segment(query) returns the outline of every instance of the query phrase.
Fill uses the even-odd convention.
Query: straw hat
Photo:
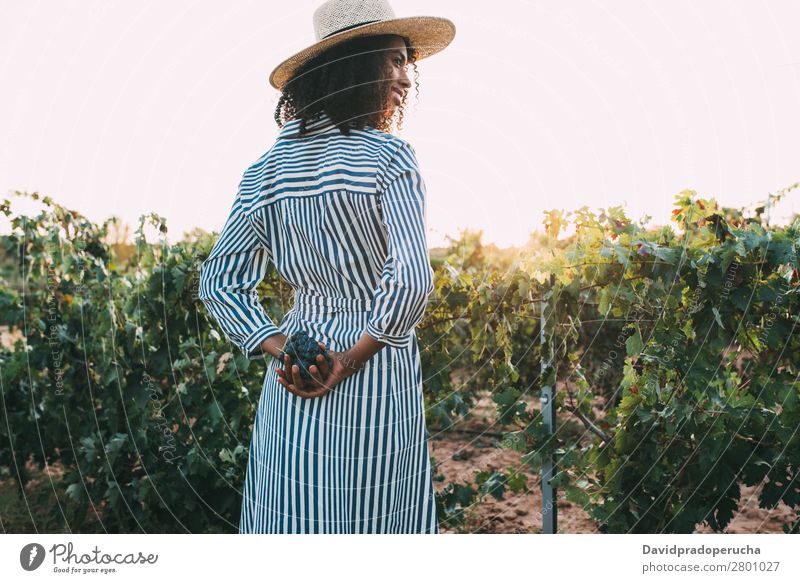
[[[270,84],[275,88],[281,90],[303,64],[332,47],[350,38],[386,34],[393,34],[406,37],[418,53],[417,61],[443,50],[455,37],[455,25],[449,19],[430,16],[419,16],[396,18],[393,10],[386,0],[329,0],[316,9],[313,15],[313,23],[316,39],[315,43],[285,60],[274,69],[269,78]]]

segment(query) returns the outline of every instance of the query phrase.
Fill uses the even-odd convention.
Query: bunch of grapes
[[[312,378],[309,371],[310,365],[316,365],[316,356],[322,354],[325,358],[330,369],[332,366],[332,360],[328,352],[322,349],[317,342],[304,331],[297,331],[289,337],[284,348],[280,358],[283,363],[284,354],[288,354],[291,358],[291,365],[297,364],[300,369],[300,374],[304,381],[311,381]]]

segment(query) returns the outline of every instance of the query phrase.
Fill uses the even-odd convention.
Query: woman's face
[[[388,85],[387,89],[389,93],[389,110],[387,113],[391,114],[402,102],[403,96],[412,85],[407,75],[407,55],[406,46],[403,38],[399,36],[392,36],[386,43],[382,52],[385,56],[387,68],[386,80]]]

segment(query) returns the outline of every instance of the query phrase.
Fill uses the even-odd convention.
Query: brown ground
[[[498,439],[478,435],[480,428],[489,426],[491,431],[497,431],[498,427],[491,427],[494,405],[487,394],[481,400],[468,421],[458,426],[464,433],[452,432],[437,435],[432,433],[430,441],[432,456],[437,465],[436,472],[445,476],[445,481],[435,483],[438,490],[450,482],[470,483],[476,470],[504,470],[510,466],[523,470],[519,453],[496,446]],[[542,506],[540,483],[537,473],[525,472],[528,477],[528,492],[516,494],[507,490],[502,501],[489,496],[481,500],[469,510],[461,531],[487,533],[540,533],[542,522],[541,510]],[[761,509],[758,505],[758,494],[761,488],[742,485],[739,510],[724,533],[782,533],[783,524],[791,524],[796,517],[796,512],[781,502],[774,510]],[[584,509],[565,499],[564,490],[559,490],[557,515],[558,533],[599,533]],[[700,526],[694,533],[714,533],[708,526]],[[456,532],[443,526],[441,532]]]

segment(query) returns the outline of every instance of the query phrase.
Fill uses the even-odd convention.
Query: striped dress
[[[413,148],[399,137],[369,127],[343,135],[324,112],[307,123],[307,133],[297,137],[299,119],[284,124],[274,145],[245,172],[226,222],[201,270],[199,297],[229,340],[251,359],[263,358],[259,345],[271,335],[304,330],[333,350],[342,352],[354,345],[364,332],[386,344],[363,368],[320,398],[304,399],[292,394],[277,382],[277,359],[269,355],[249,451],[239,533],[439,533],[424,414],[419,347],[414,329],[421,320],[434,283],[426,241],[426,193]],[[294,305],[277,326],[266,313],[255,290],[271,262],[294,291]]]

